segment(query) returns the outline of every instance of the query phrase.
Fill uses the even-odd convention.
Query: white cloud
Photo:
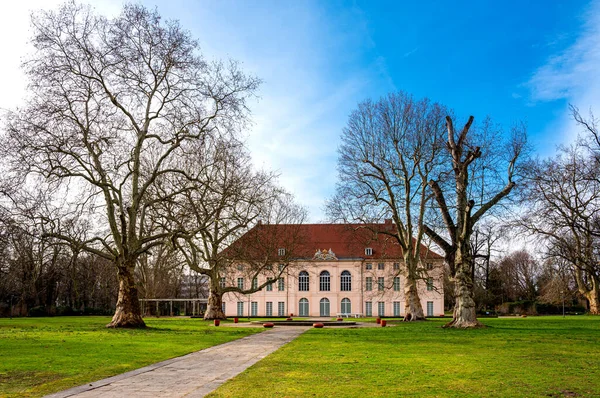
[[[20,67],[21,63],[26,55],[32,50],[28,42],[32,33],[30,19],[31,12],[43,9],[55,9],[65,1],[58,0],[28,0],[26,1],[17,1],[3,2],[0,17],[0,54],[2,54],[2,62],[0,62],[0,109],[13,109],[21,104],[24,98],[27,81]],[[94,7],[100,12],[106,15],[117,13],[123,1],[115,0],[94,1]]]
[[[366,22],[359,8],[352,7],[335,15],[328,15],[320,3],[300,2],[251,2],[209,1],[195,2],[157,0],[152,2],[142,1],[149,7],[156,7],[163,17],[177,20],[198,39],[206,58],[232,58],[241,61],[245,70],[265,80],[259,92],[260,99],[252,105],[254,123],[248,134],[248,143],[256,166],[277,170],[281,174],[280,182],[297,197],[299,202],[309,207],[312,222],[323,219],[322,208],[325,199],[332,194],[336,179],[337,148],[340,134],[350,112],[361,99],[385,91],[380,88],[393,86],[383,58],[376,57],[369,67],[360,67],[365,50],[373,51],[374,45],[369,35]],[[37,0],[25,2],[11,2],[3,6],[3,12],[0,16],[0,49],[4,59],[0,66],[0,107],[13,108],[24,95],[26,82],[19,68],[20,60],[31,49],[26,45],[29,34],[29,13],[31,9],[56,8],[61,0]],[[112,15],[119,10],[122,0],[93,1],[98,12]]]
[[[533,101],[547,101],[564,100],[584,110],[592,109],[596,115],[600,115],[600,75],[599,71],[600,63],[600,1],[596,1],[590,5],[585,15],[586,22],[575,42],[561,52],[551,56],[546,63],[536,70],[528,83]],[[571,142],[581,130],[573,121],[566,107],[558,131],[564,131],[563,143]]]

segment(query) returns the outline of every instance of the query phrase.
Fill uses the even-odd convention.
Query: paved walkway
[[[307,327],[277,327],[272,329],[237,340],[209,348],[180,357],[161,362],[129,372],[47,396],[54,398],[72,397],[83,398],[99,397],[108,398],[125,397],[130,398],[145,397],[184,397],[188,398],[203,397],[214,390],[226,381],[294,339],[309,328]]]

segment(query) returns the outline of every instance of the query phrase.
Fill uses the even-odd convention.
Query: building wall
[[[234,293],[226,293],[223,298],[226,316],[231,317],[238,316],[238,303],[243,303],[243,317],[252,316],[252,303],[256,303],[256,316],[263,317],[267,316],[267,302],[272,303],[272,316],[279,316],[278,308],[280,303],[284,303],[283,316],[293,315],[298,316],[300,312],[299,303],[301,299],[308,299],[309,317],[320,317],[320,301],[325,298],[329,300],[329,315],[333,317],[342,312],[341,303],[344,298],[350,299],[351,313],[358,313],[366,316],[366,302],[372,302],[372,316],[379,315],[379,303],[383,303],[384,316],[404,316],[404,276],[399,275],[400,270],[394,268],[394,261],[337,260],[335,261],[313,261],[297,262],[289,266],[284,275],[284,291],[278,290],[279,282],[274,282],[272,291],[263,290],[249,295],[242,295]],[[419,294],[422,302],[423,310],[427,314],[428,302],[432,303],[434,316],[442,315],[444,306],[443,297],[443,262],[439,260],[429,261],[434,267],[426,272],[433,282],[433,290],[428,290],[426,281],[418,282]],[[301,270],[309,273],[309,291],[299,291],[298,277]],[[330,291],[320,291],[320,273],[327,270],[330,274]],[[351,291],[341,291],[341,275],[343,271],[349,271],[351,275]],[[394,276],[400,276],[399,290],[394,290]],[[237,272],[228,280],[236,281],[238,277],[244,277],[243,272]],[[394,302],[399,303],[400,315],[394,314]],[[383,291],[378,288],[378,278],[383,278]],[[250,287],[251,280],[244,278],[245,289]],[[371,278],[372,290],[367,290],[368,278]],[[258,284],[263,283],[267,277],[259,277]],[[379,269],[378,263],[383,263],[383,270]],[[372,264],[371,269],[367,269],[367,264]]]

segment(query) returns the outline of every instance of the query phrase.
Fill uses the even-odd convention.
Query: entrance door
[[[304,317],[310,316],[309,315],[309,303],[307,299],[306,298],[302,298],[299,302],[299,316]]]
[[[326,298],[324,298],[320,300],[320,316],[323,317],[329,317],[330,315],[330,301]]]
[[[427,304],[427,315],[428,317],[432,317],[433,315],[433,301],[428,301]]]

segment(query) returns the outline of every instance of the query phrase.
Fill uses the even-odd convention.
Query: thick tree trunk
[[[404,288],[405,308],[405,312],[404,321],[414,321],[425,320],[424,314],[417,288],[417,284],[415,279],[408,276],[405,280]]]
[[[485,327],[476,319],[476,307],[474,299],[472,272],[472,264],[465,261],[456,264],[456,272],[454,278],[455,287],[454,292],[455,304],[453,320],[444,326],[448,328],[474,328]]]
[[[594,283],[592,288],[585,296],[589,303],[589,313],[592,315],[600,315],[600,288],[597,283]]]
[[[105,326],[111,328],[142,328],[146,327],[141,315],[140,305],[138,297],[138,292],[135,284],[134,275],[134,266],[119,266],[118,270],[119,288],[117,304],[115,313],[110,323]]]
[[[589,305],[589,313],[592,315],[600,315],[600,280],[589,273],[588,274],[590,281],[591,279],[592,284],[591,289],[584,281],[583,274],[584,274],[581,267],[575,267],[575,277],[579,293],[583,295],[588,301]]]
[[[204,320],[227,319],[222,309],[222,295],[218,290],[211,287],[208,300],[207,310],[204,316]]]

